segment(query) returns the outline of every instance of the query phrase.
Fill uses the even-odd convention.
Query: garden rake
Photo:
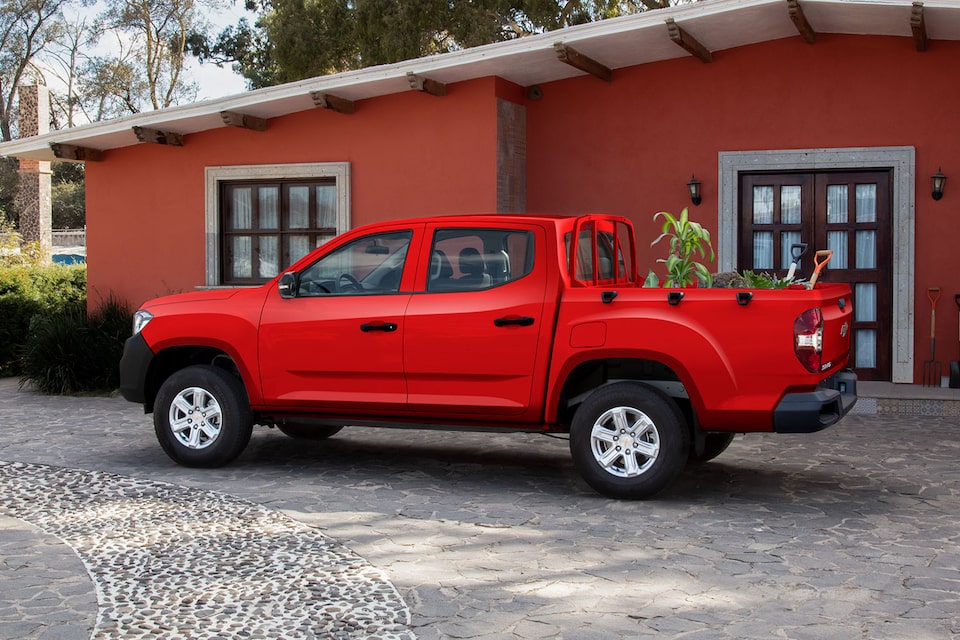
[[[939,287],[930,287],[927,291],[927,296],[931,303],[931,314],[930,359],[924,362],[923,382],[923,386],[940,386],[941,382],[942,366],[941,362],[935,359],[935,341],[936,343],[935,330],[936,326],[935,313],[936,303],[940,296],[941,291]]]

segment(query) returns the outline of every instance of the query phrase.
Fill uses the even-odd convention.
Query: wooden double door
[[[808,251],[799,264],[798,275],[808,279],[814,268],[814,253],[821,249],[833,250],[832,258],[820,277],[823,281],[848,283],[851,287],[854,307],[851,365],[862,380],[890,380],[892,361],[892,279],[891,172],[887,170],[787,173],[768,174],[746,173],[740,175],[739,202],[740,222],[738,269],[786,275],[792,262],[791,246],[803,243],[808,244]]]

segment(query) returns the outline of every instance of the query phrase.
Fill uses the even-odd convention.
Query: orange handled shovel
[[[820,250],[815,253],[814,260],[815,269],[807,286],[808,290],[814,288],[819,278],[820,273],[830,260],[833,254],[832,250],[826,249],[828,250]]]
[[[930,287],[927,291],[927,296],[931,303],[931,332],[930,343],[931,347],[930,359],[924,363],[923,386],[940,386],[942,365],[939,361],[935,360],[935,330],[936,326],[935,313],[936,304],[940,296],[941,291],[939,287]]]

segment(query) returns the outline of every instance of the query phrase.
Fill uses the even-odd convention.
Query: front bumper
[[[836,423],[852,409],[857,401],[856,387],[857,379],[853,371],[845,371],[833,375],[822,382],[814,392],[786,394],[774,410],[774,431],[778,433],[813,433],[824,429]]]
[[[148,371],[154,354],[140,333],[127,339],[124,346],[124,351],[120,363],[120,393],[128,401],[144,404],[146,397],[145,390]]]

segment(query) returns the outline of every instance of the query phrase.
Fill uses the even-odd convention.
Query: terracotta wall
[[[401,217],[497,210],[496,162],[497,94],[504,92],[493,77],[449,86],[445,98],[412,91],[359,102],[351,116],[317,108],[271,120],[266,133],[226,127],[186,136],[182,147],[141,144],[106,152],[104,162],[87,162],[87,243],[90,304],[112,292],[136,305],[156,295],[192,290],[205,283],[205,166],[319,162],[351,162],[352,226]]]
[[[932,41],[927,52],[916,52],[911,38],[850,36],[819,34],[813,46],[797,37],[714,53],[714,62],[707,65],[691,57],[615,71],[612,84],[590,77],[542,85],[543,99],[528,103],[528,208],[532,211],[582,212],[599,211],[628,215],[637,223],[639,249],[648,253],[640,262],[652,264],[655,257],[648,246],[658,233],[651,216],[660,209],[675,212],[686,206],[715,233],[718,204],[718,152],[831,147],[912,146],[916,149],[916,180],[915,371],[929,355],[930,305],[926,297],[927,286],[941,286],[944,294],[938,306],[938,358],[945,361],[958,359],[958,313],[953,298],[960,290],[960,154],[956,131],[960,84],[951,79],[960,62],[960,42]],[[944,198],[936,203],[930,196],[930,177],[941,165],[948,178]],[[693,208],[685,188],[693,172],[703,182],[703,203]]]
[[[494,77],[450,85],[445,99],[410,91],[361,102],[352,117],[317,109],[271,120],[267,134],[223,127],[187,137],[182,149],[143,144],[108,152],[103,163],[87,163],[88,247],[91,298],[114,291],[135,304],[155,295],[190,290],[204,283],[204,167],[214,165],[340,161],[351,162],[353,225],[406,216],[497,210],[497,96],[526,106],[526,203],[528,211],[570,213],[594,211],[625,214],[637,223],[641,264],[652,264],[656,255],[647,246],[657,233],[651,218],[659,210],[677,211],[690,204],[685,185],[693,172],[703,182],[703,203],[691,211],[717,234],[718,152],[723,151],[890,146],[913,146],[916,150],[915,356],[918,368],[929,352],[927,286],[942,286],[937,337],[942,361],[956,359],[958,327],[952,294],[960,292],[957,243],[960,229],[960,151],[954,132],[960,87],[952,75],[960,60],[960,42],[931,41],[928,52],[916,52],[911,38],[819,34],[813,46],[796,37],[715,53],[711,65],[690,57],[616,70],[611,84],[588,76],[542,85],[542,99],[527,100],[522,89]],[[948,178],[945,197],[937,203],[929,197],[930,176],[941,166]]]

